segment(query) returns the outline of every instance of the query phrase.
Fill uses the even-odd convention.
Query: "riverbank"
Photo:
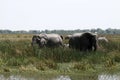
[[[102,72],[98,73],[88,72],[89,73],[83,72],[79,72],[81,71],[75,72],[62,72],[64,73],[53,71],[52,69],[51,71],[49,70],[45,71],[39,71],[37,72],[33,71],[19,72],[8,72],[0,73],[0,79],[3,80],[19,80],[17,79],[22,80],[114,80],[114,79],[118,80],[120,79],[119,75],[120,77],[120,73],[118,72],[112,73]]]

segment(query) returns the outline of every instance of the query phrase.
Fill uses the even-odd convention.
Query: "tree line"
[[[86,29],[82,30],[78,29],[74,30],[31,30],[27,31],[23,30],[16,31],[8,30],[0,30],[0,34],[34,34],[47,33],[51,33],[64,34],[70,34],[82,32],[91,32],[101,34],[120,34],[120,29],[113,29],[109,28],[104,30],[99,28],[95,29]]]

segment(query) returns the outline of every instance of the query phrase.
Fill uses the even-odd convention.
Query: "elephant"
[[[75,33],[71,35],[67,35],[66,38],[67,39],[69,39],[69,47],[72,48],[77,48],[75,49],[80,48],[78,46],[80,45],[76,44],[79,42],[78,39],[81,35],[83,33]]]
[[[98,40],[99,48],[103,48],[103,46],[107,45],[109,42],[107,38],[105,37],[98,37]]]
[[[38,34],[34,35],[33,35],[32,39],[32,43],[31,43],[33,47],[36,43],[37,44],[40,46],[38,47],[44,47],[47,42],[44,38],[40,38]]]
[[[107,38],[105,37],[98,37],[98,42],[108,43],[109,42]]]
[[[41,47],[50,47],[63,46],[63,36],[60,36],[62,35],[51,33],[53,34],[51,34],[42,33],[38,35],[34,35],[32,39],[32,44],[36,43],[40,46],[39,47],[43,48]]]
[[[66,39],[70,39],[72,37],[79,36],[83,33],[75,33],[71,35],[68,35],[64,38]]]
[[[72,36],[69,40],[69,47],[75,49],[82,51],[92,51],[92,50],[96,51],[97,49],[97,39],[96,34],[88,32],[84,32],[86,33],[82,33],[75,35],[74,33]]]

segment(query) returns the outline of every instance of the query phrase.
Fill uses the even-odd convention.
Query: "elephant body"
[[[70,39],[70,38],[82,35],[82,33],[75,33],[71,35],[68,35],[64,38],[66,39]]]
[[[57,34],[39,34],[39,36],[38,34],[36,38],[34,42],[34,40],[32,40],[32,43],[35,42],[38,44],[39,44],[40,47],[51,47],[62,46],[63,45],[62,40],[63,42],[63,37]],[[34,39],[34,36],[33,37]]]
[[[74,34],[69,40],[69,47],[72,48],[77,49],[81,51],[92,51],[92,50],[96,51],[97,47],[97,42],[96,35],[95,35],[91,33],[87,32],[85,33],[81,33],[76,35]]]

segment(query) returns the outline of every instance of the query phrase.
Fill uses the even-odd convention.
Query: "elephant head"
[[[35,45],[33,44],[38,44],[40,48],[41,47],[44,47],[46,45],[47,41],[47,40],[39,35],[33,35],[32,39],[32,43],[31,43],[33,47]]]
[[[39,39],[38,35],[33,35],[32,40],[32,44],[31,42],[32,46],[35,44],[39,44],[40,38]]]

